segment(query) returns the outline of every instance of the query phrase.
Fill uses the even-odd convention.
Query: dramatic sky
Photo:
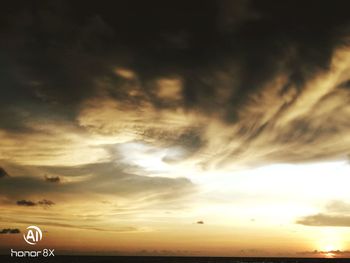
[[[10,248],[27,248],[21,235],[29,224],[39,226],[44,232],[43,241],[36,246],[54,248],[59,253],[81,253],[153,255],[292,256],[350,256],[350,21],[348,1],[207,0],[141,1],[132,0],[98,1],[40,1],[27,0],[2,3],[0,16],[0,252],[7,254]]]

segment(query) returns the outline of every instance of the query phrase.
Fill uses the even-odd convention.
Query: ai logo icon
[[[23,234],[24,239],[28,244],[33,245],[34,245],[42,239],[42,232],[40,228],[36,226],[30,226],[28,227],[27,228],[27,233],[25,234]]]
[[[13,250],[11,247],[11,257],[29,257],[33,258],[44,257],[48,257],[55,256],[54,252],[55,250],[56,249],[45,248],[41,250],[24,250],[26,251],[18,250]],[[27,227],[27,231],[23,236],[25,242],[31,245],[34,245],[38,243],[42,238],[42,232],[40,228],[36,226],[29,226]]]

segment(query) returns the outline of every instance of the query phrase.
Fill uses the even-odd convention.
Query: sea
[[[346,262],[350,263],[350,259],[344,258],[274,258],[255,258],[221,257],[164,257],[156,256],[158,257],[148,256],[57,256],[49,258],[15,258],[8,256],[0,256],[0,263],[15,262],[41,262],[64,263],[314,263],[318,262],[323,263],[330,262],[334,263],[341,262]]]

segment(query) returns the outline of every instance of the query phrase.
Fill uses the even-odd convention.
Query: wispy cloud
[[[0,122],[0,202],[10,222],[18,219],[20,212],[33,221],[41,217],[46,224],[63,214],[51,227],[67,226],[71,220],[73,227],[93,229],[92,219],[97,230],[119,229],[118,220],[149,220],[149,226],[164,220],[162,213],[168,209],[184,210],[191,207],[191,218],[187,223],[193,227],[204,224],[203,218],[213,226],[211,217],[217,216],[199,206],[222,202],[235,202],[248,192],[257,203],[257,196],[270,194],[276,202],[275,192],[266,194],[275,185],[263,180],[269,175],[263,175],[261,180],[240,172],[244,169],[258,173],[257,166],[267,167],[281,163],[294,164],[345,159],[350,150],[350,75],[349,14],[347,4],[306,1],[298,3],[290,0],[261,3],[257,1],[111,1],[101,4],[78,0],[51,3],[47,1],[25,2],[21,6],[9,0],[0,11],[4,26],[0,33],[1,67]],[[317,213],[297,219],[298,224],[324,226],[349,226],[350,212],[346,204],[336,203]],[[278,198],[293,186],[281,178]],[[258,226],[263,221],[256,214],[246,212],[245,222],[254,217]],[[300,184],[292,184],[298,190]],[[231,208],[239,210],[239,204]]]
[[[290,22],[301,9],[292,4],[278,5],[284,15],[276,15],[275,11],[243,0],[233,4],[226,1],[209,1],[204,8],[198,9],[196,4],[173,3],[169,6],[162,5],[155,16],[165,23],[162,28],[146,19],[137,31],[133,22],[124,23],[124,29],[115,26],[114,19],[130,20],[128,13],[136,7],[131,3],[120,6],[112,21],[105,10],[81,24],[77,14],[69,16],[58,7],[48,8],[46,3],[39,4],[41,24],[32,24],[31,32],[18,23],[18,16],[34,17],[26,8],[5,18],[11,29],[4,31],[2,37],[12,44],[3,48],[5,55],[6,82],[0,103],[1,111],[1,148],[6,150],[6,154],[1,153],[0,158],[28,164],[66,164],[77,165],[108,160],[109,156],[101,144],[139,140],[155,145],[181,144],[184,148],[196,152],[196,156],[186,155],[205,168],[237,164],[253,165],[280,162],[296,162],[328,159],[347,154],[350,145],[349,128],[346,121],[349,117],[349,90],[347,32],[336,28],[343,27],[348,15],[335,8],[320,4],[313,14],[313,23],[309,23],[309,14],[302,13],[304,29],[314,33],[314,39],[310,39]],[[197,17],[200,21],[192,22],[193,16],[186,12],[181,12],[186,23],[175,24],[176,13],[189,8],[204,14]],[[323,13],[336,12],[332,19],[325,23]],[[206,35],[198,32],[197,24],[207,25]],[[50,46],[52,33],[61,45]],[[61,32],[74,30],[69,41]],[[146,18],[150,6],[144,6],[145,11],[137,16]],[[126,32],[140,32],[133,38],[127,37]],[[43,38],[30,45],[33,35]],[[50,55],[38,43],[47,43]],[[142,49],[138,43],[144,43],[149,49]],[[158,57],[160,48],[165,56]],[[314,30],[315,23],[323,25]],[[244,23],[252,23],[248,30]],[[74,4],[67,4],[67,8],[73,8]],[[273,22],[281,26],[270,26]],[[165,12],[170,17],[162,17]],[[22,47],[14,52],[14,47]]]
[[[333,201],[326,205],[324,212],[313,215],[309,215],[304,217],[297,220],[296,223],[308,226],[325,226],[346,227],[350,227],[350,204],[346,203],[342,201]]]
[[[317,215],[313,215],[307,216],[296,221],[299,224],[310,226],[327,226],[346,227],[350,227],[350,216],[343,215],[339,215],[319,214],[315,214]]]

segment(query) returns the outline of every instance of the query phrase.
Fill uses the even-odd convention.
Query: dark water
[[[322,263],[333,262],[331,263],[342,262],[350,262],[350,259],[335,259],[337,258],[329,259],[307,258],[254,258],[218,257],[163,257],[139,256],[141,257],[119,256],[57,256],[50,258],[12,258],[9,256],[0,256],[0,263],[13,262],[41,262],[64,263],[99,263],[97,262],[106,263],[314,263],[318,262]]]

